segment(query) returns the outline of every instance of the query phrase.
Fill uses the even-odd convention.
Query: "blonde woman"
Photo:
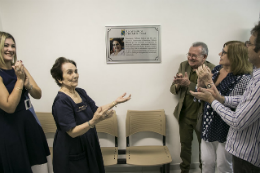
[[[52,172],[52,167],[49,149],[46,139],[30,101],[29,95],[36,99],[41,99],[41,90],[21,61],[17,61],[15,40],[12,35],[4,32],[0,32],[0,107],[0,140],[1,138],[0,147],[0,173],[48,173]]]

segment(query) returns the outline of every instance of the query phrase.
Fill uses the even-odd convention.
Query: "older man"
[[[193,131],[195,130],[199,144],[201,140],[200,132],[196,130],[197,118],[199,113],[202,112],[203,103],[193,101],[194,97],[189,93],[190,90],[194,91],[197,83],[197,78],[196,69],[203,64],[207,65],[210,69],[214,69],[214,65],[207,61],[206,60],[208,53],[208,48],[206,44],[202,42],[195,42],[191,46],[187,55],[187,60],[181,63],[178,72],[175,77],[170,89],[171,93],[175,95],[179,94],[180,98],[174,112],[175,117],[179,120],[179,130],[181,146],[181,151],[180,156],[183,162],[180,164],[181,172],[184,173],[188,173],[190,168],[191,160],[191,148],[193,137]]]
[[[233,155],[233,167],[234,173],[260,173],[260,105],[260,45],[260,21],[252,30],[250,39],[245,44],[248,48],[249,61],[253,64],[255,68],[251,79],[248,85],[246,90],[242,96],[221,96],[213,84],[211,88],[207,89],[203,89],[199,88],[199,92],[196,93],[191,91],[192,95],[211,104],[211,106],[221,117],[230,127],[225,148],[227,151]],[[232,108],[236,108],[234,112],[226,105]],[[201,74],[204,70],[201,67]]]

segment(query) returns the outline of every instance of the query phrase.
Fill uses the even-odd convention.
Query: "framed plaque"
[[[106,62],[109,63],[161,63],[160,48],[160,25],[145,25],[143,26],[106,26]]]

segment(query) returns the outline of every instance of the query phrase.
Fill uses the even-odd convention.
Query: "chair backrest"
[[[166,123],[165,112],[162,108],[161,110],[145,111],[128,110],[127,112],[126,123],[126,137],[130,137],[129,136],[138,132],[147,131],[154,132],[160,134],[164,136],[166,135]]]
[[[42,112],[36,112],[36,114],[41,124],[42,128],[45,134],[46,133],[55,133],[57,128],[55,122],[54,118],[53,117],[52,113]]]
[[[118,127],[117,116],[115,112],[114,112],[113,116],[110,118],[104,120],[96,124],[96,128],[97,132],[100,132],[109,134],[113,136],[118,137]]]

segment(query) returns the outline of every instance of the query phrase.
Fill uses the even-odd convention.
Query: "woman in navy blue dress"
[[[97,133],[94,125],[105,119],[110,118],[113,114],[113,110],[110,109],[120,103],[128,101],[131,97],[131,95],[125,98],[123,97],[127,94],[124,94],[111,103],[100,107],[97,107],[94,102],[83,89],[77,88],[79,75],[77,69],[76,64],[74,61],[61,57],[56,60],[51,70],[51,74],[60,88],[61,87],[54,101],[52,108],[52,112],[57,126],[57,130],[55,135],[53,147],[53,168],[55,173],[105,173],[102,155],[99,144]]]
[[[45,136],[37,118],[29,98],[29,94],[36,99],[41,99],[41,90],[36,83],[28,71],[24,66],[21,61],[16,61],[16,47],[14,38],[9,34],[4,32],[0,32],[0,107],[0,140],[1,138],[0,147],[0,173],[48,173],[52,172],[51,157]]]

